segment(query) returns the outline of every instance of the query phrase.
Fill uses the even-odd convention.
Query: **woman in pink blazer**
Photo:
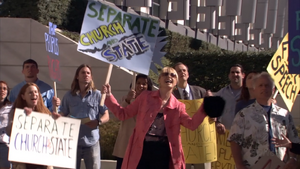
[[[102,92],[106,94],[105,104],[118,119],[123,120],[136,116],[136,124],[127,147],[126,153],[122,165],[122,169],[185,169],[185,163],[181,141],[180,128],[180,124],[187,128],[194,130],[201,124],[206,115],[202,105],[192,118],[186,113],[185,105],[177,100],[172,94],[173,89],[177,83],[178,79],[178,75],[174,69],[170,67],[164,67],[159,76],[159,90],[155,91],[143,91],[137,99],[125,108],[121,107],[111,93],[111,88],[109,84],[103,86]]]

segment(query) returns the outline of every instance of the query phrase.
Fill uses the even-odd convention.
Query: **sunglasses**
[[[174,78],[176,78],[176,74],[174,73],[164,72],[166,73],[161,73],[162,76],[169,76],[169,75]]]

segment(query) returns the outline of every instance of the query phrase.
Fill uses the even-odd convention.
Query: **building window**
[[[154,16],[159,17],[159,16],[160,12],[159,14],[160,10],[159,7],[160,9],[160,0],[152,0],[152,6],[150,11],[152,12],[150,14]]]

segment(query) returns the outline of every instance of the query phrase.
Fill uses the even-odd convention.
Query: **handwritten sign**
[[[288,15],[289,13],[288,22],[289,41],[289,49],[288,62],[289,62],[288,66],[289,70],[289,74],[300,74],[300,1],[298,0],[289,0]]]
[[[275,154],[269,151],[267,152],[266,152],[264,156],[262,156],[259,160],[252,168],[253,169],[284,169],[285,163],[280,160]]]
[[[58,39],[55,34],[56,25],[50,22],[49,23],[49,33],[45,33],[45,40],[46,50],[48,54],[47,58],[48,60],[48,65],[50,77],[53,81],[61,81],[61,72],[59,58],[59,50]]]
[[[197,130],[192,131],[182,126],[181,127],[181,139],[186,163],[189,164],[197,164],[210,162],[218,160],[217,159],[216,134],[215,128],[215,124],[214,122],[210,122],[208,116],[203,120],[202,124],[196,129]],[[186,112],[192,117],[197,111],[201,105],[203,101],[203,99],[199,99],[197,100],[178,100],[181,102],[185,104],[186,106]]]
[[[86,10],[78,44],[78,51],[105,62],[118,66],[124,67],[139,73],[148,74],[154,51],[159,28],[159,22],[161,21],[149,17],[145,17],[125,12],[103,1],[89,1]]]
[[[297,95],[300,89],[300,75],[294,74],[289,74],[288,67],[288,48],[289,50],[288,33],[284,38],[280,45],[278,49],[271,60],[267,68],[267,70],[274,80],[276,86],[286,105],[289,111],[291,111],[294,103],[297,97]]]
[[[15,115],[13,120],[12,131],[10,140],[9,157],[9,161],[13,161],[17,162],[28,163],[61,167],[66,168],[76,168],[76,162],[77,146],[80,123],[80,120],[73,119],[64,117],[60,117],[55,121],[51,116],[37,112],[33,112],[27,117],[23,109],[15,109]]]
[[[229,133],[229,129],[228,131],[227,129],[225,134],[217,134],[217,152],[218,160],[215,162],[211,164],[211,169],[235,169],[235,163],[232,155],[230,142],[227,141],[227,140]]]

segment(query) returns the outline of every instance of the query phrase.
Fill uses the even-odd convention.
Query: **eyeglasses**
[[[174,78],[176,78],[176,74],[174,73],[164,72],[166,73],[161,73],[162,76],[169,76],[169,75]]]

